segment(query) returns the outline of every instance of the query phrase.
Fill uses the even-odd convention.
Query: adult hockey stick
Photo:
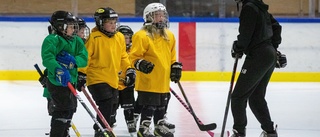
[[[112,133],[113,137],[117,137],[116,136],[113,131],[113,130],[108,123],[102,114],[93,100],[83,86],[81,89],[83,93],[84,93],[86,97],[89,101],[92,106],[103,123],[109,132],[110,131]]]
[[[74,131],[77,137],[81,137],[81,135],[79,131],[77,129],[74,123],[71,121],[71,123],[70,123],[72,128]],[[44,76],[43,72],[41,70],[38,65],[39,64],[35,64],[34,66],[36,69],[38,73],[41,77]],[[49,135],[49,133],[44,133],[47,135]]]
[[[180,81],[178,81],[178,85],[181,92],[182,92],[183,96],[185,99],[185,100],[189,107],[188,107],[190,111],[189,111],[193,117],[196,122],[196,123],[201,131],[207,131],[216,129],[217,126],[216,123],[213,123],[206,125],[200,123],[194,111],[193,110],[191,105],[187,98],[187,97],[181,85]]]
[[[170,89],[171,93],[175,96],[182,105],[187,109],[190,114],[192,114],[192,112],[188,106],[186,104],[176,93],[171,87]],[[214,133],[210,131],[205,131],[212,137],[214,137],[215,133]],[[203,125],[202,121],[197,117],[196,118],[200,125]]]
[[[109,137],[109,136],[106,131],[101,125],[96,118],[89,108],[87,106],[83,100],[81,98],[77,92],[74,88],[72,84],[69,82],[67,83],[68,87],[74,95],[79,101],[89,114],[90,115],[92,119],[102,132],[104,133],[105,137]],[[41,70],[37,64],[34,65],[34,66],[40,75],[39,71],[40,72],[42,73]]]
[[[230,86],[228,94],[226,106],[225,111],[223,122],[221,134],[221,137],[223,137],[226,125],[228,113],[231,99],[231,94],[233,90],[234,81],[237,67],[239,56],[236,54],[235,60],[233,68],[232,76],[231,77]]]

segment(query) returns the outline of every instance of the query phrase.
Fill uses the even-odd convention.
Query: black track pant
[[[263,130],[268,131],[273,131],[273,123],[270,116],[266,100],[265,99],[266,89],[275,66],[276,58],[276,53],[275,49],[271,46],[265,46],[254,50],[247,55],[245,61],[243,65],[238,79],[231,97],[231,108],[234,120],[233,128],[237,130],[240,133],[245,134],[245,128],[247,124],[247,120],[246,111],[247,103],[249,100],[249,105],[253,113],[257,119],[260,123]]]

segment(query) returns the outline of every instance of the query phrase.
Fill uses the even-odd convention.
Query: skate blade
[[[214,133],[209,135],[211,135],[211,137],[221,137],[222,133]],[[230,137],[230,132],[229,131],[225,131],[223,135],[223,137]]]
[[[135,132],[131,133],[129,133],[130,135],[130,137],[137,137],[137,133]]]

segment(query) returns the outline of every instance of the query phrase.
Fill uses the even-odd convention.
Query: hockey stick
[[[186,102],[188,105],[190,110],[189,112],[191,113],[193,117],[196,122],[196,123],[201,131],[207,131],[216,129],[217,126],[216,123],[213,123],[206,125],[200,123],[195,113],[192,108],[191,104],[190,104],[184,91],[181,85],[180,81],[178,81],[178,85],[180,89],[181,93],[182,91],[183,97],[184,97]]]
[[[105,137],[109,137],[109,136],[106,131],[97,120],[94,115],[87,106],[81,98],[77,92],[74,88],[72,84],[69,81],[68,83],[68,87],[74,95],[79,101],[89,114],[94,122],[96,123],[94,124],[97,124],[100,130],[104,133]],[[38,73],[43,75],[40,68],[39,67],[36,63],[34,66],[38,72]],[[41,73],[39,73],[40,71]]]
[[[225,111],[223,122],[221,134],[221,137],[223,137],[224,132],[225,130],[227,119],[229,109],[231,98],[231,94],[233,90],[233,88],[235,76],[236,71],[239,57],[236,53],[236,55],[235,60],[233,68],[233,70],[231,78],[230,86],[228,94],[226,106]]]
[[[75,133],[77,137],[81,137],[81,135],[79,131],[77,129],[74,123],[72,122],[71,121],[71,126]]]
[[[89,101],[92,106],[97,113],[97,114],[109,132],[110,131],[112,133],[113,137],[117,137],[116,136],[113,131],[113,130],[108,123],[100,111],[97,106],[88,93],[83,86],[81,89],[83,93],[84,93],[86,97]]]
[[[185,103],[176,93],[171,87],[170,89],[171,93],[175,96],[182,105],[187,109],[190,114],[192,114],[192,111],[190,109]],[[205,131],[212,137],[214,137],[215,133],[214,133],[210,131]],[[196,118],[197,120],[200,125],[203,125],[202,121],[197,117]]]
[[[109,137],[109,136],[106,131],[98,121],[95,116],[90,110],[83,100],[81,98],[73,86],[69,81],[68,83],[68,87],[74,95],[86,110],[89,114],[95,123],[103,133],[105,136],[105,137]]]
[[[73,122],[71,120],[71,126],[75,133],[77,137],[81,137],[81,135],[79,131],[77,129]],[[34,66],[36,69],[38,73],[41,77],[44,76],[43,72],[41,70],[38,65],[39,64],[35,64]],[[46,133],[46,135],[49,135],[49,133]]]

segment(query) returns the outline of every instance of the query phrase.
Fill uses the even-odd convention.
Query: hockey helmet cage
[[[159,3],[152,3],[148,5],[147,5],[144,10],[143,14],[143,18],[145,23],[145,25],[153,25],[157,27],[159,29],[161,29],[165,27],[169,27],[169,18],[166,8],[163,4]],[[152,22],[154,21],[154,15],[156,11],[163,11],[165,14],[165,20],[164,22],[156,23]]]

